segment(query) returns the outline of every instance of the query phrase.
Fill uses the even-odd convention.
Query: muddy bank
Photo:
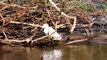
[[[91,43],[100,44],[107,44],[107,35],[100,35],[96,37],[91,39],[90,40]]]
[[[90,40],[98,42],[95,40],[98,39],[99,39],[98,41],[103,38],[103,37],[99,38],[95,38],[100,36],[98,35],[103,33],[106,34],[107,32],[107,20],[106,7],[105,6],[107,5],[103,2],[105,1],[101,1],[101,3],[94,1],[88,1],[90,3],[87,3],[87,1],[79,1],[65,1],[67,2],[61,1],[54,1],[50,0],[46,2],[42,1],[34,1],[34,3],[33,4],[29,4],[25,1],[18,5],[19,1],[18,0],[18,4],[17,1],[16,1],[9,3],[9,1],[5,2],[0,1],[0,43],[12,45],[33,45],[41,43],[45,44],[44,45],[48,43],[51,44],[55,43],[56,44],[64,44],[69,43],[67,44],[82,42],[87,40],[92,41]],[[49,34],[45,34],[42,27],[46,22],[51,28],[52,28],[59,34],[61,34],[63,38],[62,37],[61,41],[53,41],[53,38],[48,35]],[[106,8],[102,9],[102,8],[101,9],[98,7],[103,7],[104,6]],[[72,5],[72,3],[77,3],[76,5]],[[80,34],[76,36],[73,34]],[[106,40],[106,37],[103,39]],[[103,41],[102,39],[101,41]],[[25,4],[22,4],[23,3]],[[99,4],[101,5],[98,5]]]

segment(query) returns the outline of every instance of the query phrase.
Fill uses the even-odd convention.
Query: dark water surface
[[[96,44],[92,45],[68,45],[70,46],[66,45],[68,46],[63,45],[65,46],[50,47],[18,47],[4,46],[0,46],[0,60],[107,60],[107,45],[98,44],[94,45]]]

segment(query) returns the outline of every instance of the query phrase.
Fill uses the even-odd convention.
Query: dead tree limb
[[[83,42],[89,39],[86,39],[88,38],[84,39],[78,40],[71,41],[65,44],[70,44],[79,42]]]
[[[36,27],[43,27],[37,24],[27,23],[23,23],[15,21],[10,21],[10,23],[21,24],[28,25]]]
[[[55,3],[51,0],[49,0],[50,3],[60,12],[61,12],[62,15],[71,19],[74,19],[73,25],[71,29],[70,30],[71,34],[73,32],[76,26],[76,19],[77,21],[76,16],[70,16],[65,13],[58,8]]]

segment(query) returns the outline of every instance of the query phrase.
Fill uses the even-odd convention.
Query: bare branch
[[[74,19],[74,22],[72,28],[70,30],[71,34],[73,32],[76,26],[76,16],[70,16],[65,13],[58,8],[55,3],[51,0],[49,0],[52,5],[60,12],[61,12],[62,15],[71,19]]]
[[[43,36],[39,38],[32,40],[32,42],[37,42],[35,41],[41,40],[48,37],[50,35],[47,35]]]
[[[3,25],[5,24],[5,21],[1,13],[0,14],[1,19],[2,17]]]
[[[37,24],[38,25],[29,23],[23,23],[14,21],[10,21],[10,23],[20,24],[29,25],[35,27],[43,27],[41,26]]]
[[[4,8],[6,8],[10,6],[15,7],[17,7],[25,9],[26,7],[15,4],[9,4],[2,2],[0,2],[0,4],[6,5],[8,6]],[[39,6],[36,6],[32,7],[29,8],[35,8],[35,9]],[[0,11],[1,11],[1,10],[0,9]]]
[[[89,39],[86,39],[88,38],[84,39],[78,40],[71,41],[65,44],[70,44],[79,42],[83,42]]]

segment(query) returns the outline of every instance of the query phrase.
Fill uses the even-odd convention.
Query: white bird
[[[42,28],[44,28],[44,30],[43,30],[45,34],[49,34],[53,39],[54,40],[61,40],[62,38],[62,36],[58,33],[51,27],[46,23],[44,24],[43,24]]]

